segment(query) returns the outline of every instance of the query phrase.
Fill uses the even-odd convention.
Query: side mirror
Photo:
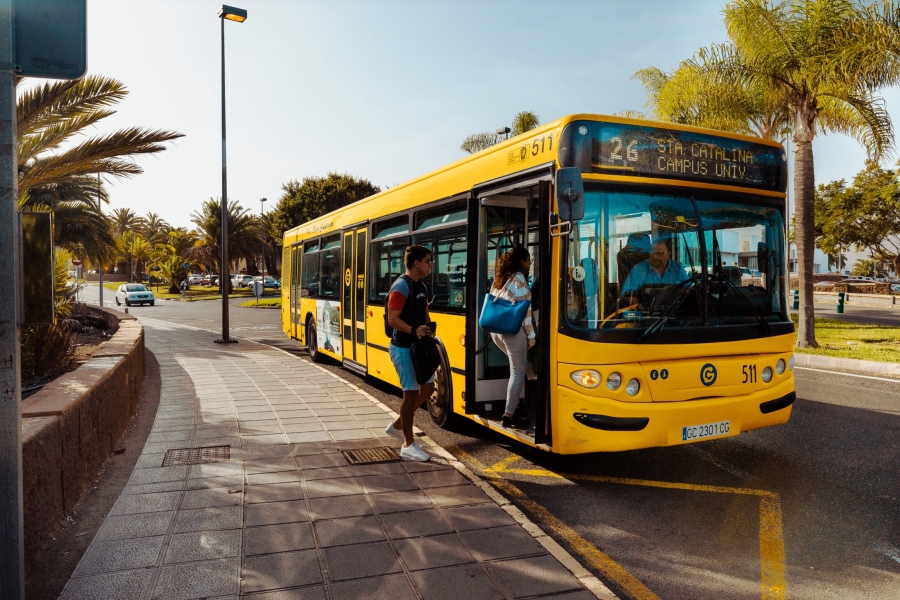
[[[584,187],[580,169],[576,167],[560,168],[556,173],[556,197],[559,216],[562,221],[576,221],[582,219],[584,215]]]

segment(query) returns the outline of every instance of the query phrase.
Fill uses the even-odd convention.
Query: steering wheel
[[[613,313],[604,318],[600,323],[600,329],[604,328],[605,324],[610,320],[626,311],[635,309],[641,305],[639,304],[634,304],[629,306],[618,309]]]

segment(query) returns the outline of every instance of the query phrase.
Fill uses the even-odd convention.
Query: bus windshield
[[[757,203],[751,197],[730,195],[722,197],[585,190],[585,216],[573,226],[567,242],[564,313],[569,328],[596,332],[602,340],[606,331],[615,331],[608,341],[630,342],[647,341],[664,328],[708,327],[759,323],[766,330],[769,323],[788,321],[784,295],[784,239],[783,216],[779,209]],[[623,335],[622,329],[638,329],[632,337]]]

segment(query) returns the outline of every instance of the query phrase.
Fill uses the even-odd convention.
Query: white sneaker
[[[430,460],[431,456],[420,448],[416,442],[414,442],[409,446],[405,445],[401,446],[400,454],[401,458],[423,462]]]
[[[387,425],[385,429],[385,433],[398,440],[405,443],[405,438],[402,430],[395,428],[393,422],[392,422]]]

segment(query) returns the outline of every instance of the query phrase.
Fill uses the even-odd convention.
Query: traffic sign
[[[82,261],[77,259],[74,259],[71,261],[73,265],[77,267],[78,266],[82,265]]]
[[[190,267],[190,263],[188,262],[184,262],[182,265],[185,270],[186,270]]]

